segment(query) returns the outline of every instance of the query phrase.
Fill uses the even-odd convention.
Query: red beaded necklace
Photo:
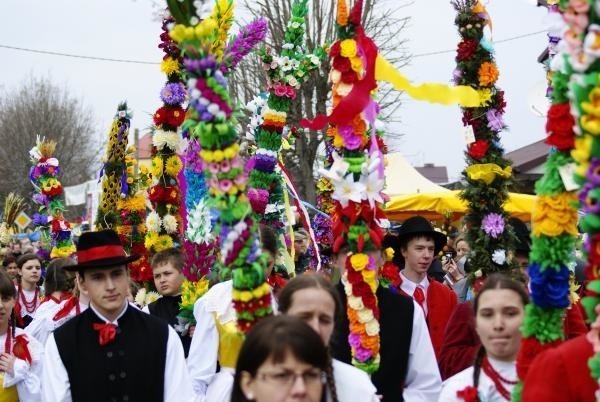
[[[510,401],[511,395],[504,385],[504,384],[511,385],[516,385],[518,381],[512,381],[505,378],[500,375],[492,366],[486,356],[483,360],[482,365],[482,369],[485,374],[491,379],[494,384],[497,391],[505,400]]]
[[[19,288],[19,292],[18,290],[19,296],[20,304],[24,307],[27,313],[33,313],[36,309],[38,301],[38,289],[36,286],[33,299],[29,302],[26,298],[25,295],[20,287]]]
[[[8,353],[10,354],[12,350],[12,341],[11,330],[10,326],[9,326],[6,333],[6,337],[4,349],[4,353]]]

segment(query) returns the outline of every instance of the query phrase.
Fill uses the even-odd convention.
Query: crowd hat
[[[122,245],[116,232],[112,230],[105,230],[94,232],[86,232],[81,235],[78,242],[76,255],[77,257],[77,264],[63,268],[69,271],[79,271],[92,268],[110,268],[115,266],[127,264],[140,258],[140,255],[135,254],[130,256],[127,255]]]
[[[434,254],[438,254],[447,243],[447,237],[442,232],[436,231],[428,220],[421,216],[415,216],[406,220],[399,229],[397,237],[400,244],[405,243],[409,237],[415,237],[421,235],[432,237],[434,241],[435,249]]]

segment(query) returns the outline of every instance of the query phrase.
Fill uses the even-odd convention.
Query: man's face
[[[294,239],[294,243],[295,253],[296,255],[300,255],[306,253],[308,246],[308,239],[304,237],[300,237],[299,239],[298,237]]]
[[[184,278],[182,272],[175,268],[171,262],[166,262],[153,269],[153,274],[155,286],[159,293],[164,296],[174,296],[181,293],[181,288]]]
[[[426,274],[433,260],[435,247],[434,240],[423,237],[418,237],[409,241],[405,248],[400,249],[405,261],[405,269],[412,271],[420,275]]]
[[[129,288],[129,278],[127,268],[123,265],[107,268],[94,268],[85,270],[82,278],[80,284],[82,291],[86,292],[89,297],[91,302],[101,315],[110,320],[115,319],[122,310],[126,302]]]

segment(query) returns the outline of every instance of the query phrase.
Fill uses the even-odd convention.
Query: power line
[[[135,60],[121,59],[101,57],[81,55],[71,54],[59,52],[50,51],[34,49],[18,47],[0,44],[0,48],[4,48],[8,49],[41,54],[45,54],[57,56],[68,57],[93,60],[113,62],[141,64],[156,65],[161,63],[147,61]]]
[[[495,41],[492,43],[496,44],[508,42],[524,38],[533,36],[538,35],[542,33],[547,33],[547,30],[542,30],[540,31],[523,34],[508,38]],[[448,50],[444,50],[431,52],[412,55],[411,58],[416,58],[436,55],[450,53],[455,53],[457,49],[452,49]]]
[[[55,56],[75,58],[100,61],[126,63],[152,65],[158,65],[161,63],[150,61],[110,58],[104,57],[81,55],[60,52],[43,50],[20,47],[0,44],[0,48],[40,54],[52,55]],[[500,40],[493,42],[496,44],[503,43],[537,35],[548,32],[545,30],[519,35]],[[444,50],[418,54],[412,55],[411,58],[417,58],[430,56],[455,52],[455,49],[450,49],[448,50]]]

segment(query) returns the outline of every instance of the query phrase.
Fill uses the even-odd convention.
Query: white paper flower
[[[159,232],[160,230],[161,225],[161,221],[160,217],[157,212],[153,211],[148,214],[148,215],[146,219],[146,226],[148,230],[148,231],[155,232]]]
[[[145,305],[147,305],[157,300],[162,297],[160,294],[154,291],[149,291],[145,296],[145,300],[144,298]]]
[[[162,225],[166,232],[169,234],[175,233],[177,230],[177,222],[176,218],[172,215],[168,214],[163,217],[162,221]]]
[[[348,304],[353,310],[357,310],[364,309],[364,305],[361,298],[352,295],[347,297]]]
[[[180,137],[177,132],[170,131],[156,130],[152,138],[153,145],[159,150],[163,150],[166,146],[171,149],[174,150],[178,149],[180,142]]]
[[[365,189],[365,185],[359,181],[358,182],[354,181],[353,173],[350,173],[341,181],[333,184],[335,188],[331,198],[339,201],[342,207],[347,207],[350,200],[356,203],[360,203],[363,197]]]
[[[502,249],[498,249],[493,252],[492,257],[492,261],[497,264],[499,265],[503,265],[506,261],[506,251]]]
[[[137,292],[134,299],[135,304],[141,307],[145,306],[145,302],[146,294],[147,292],[145,288],[140,288]]]
[[[384,201],[381,193],[384,188],[384,178],[379,178],[379,174],[377,170],[376,170],[366,175],[361,175],[360,180],[364,187],[363,199],[367,200],[372,209],[376,203],[383,203]]]
[[[357,314],[359,322],[364,324],[368,323],[374,319],[374,316],[372,310],[368,309],[362,309],[357,312]]]
[[[374,319],[369,322],[365,324],[365,328],[367,335],[371,336],[375,336],[376,335],[380,332],[380,328],[379,323],[377,320]]]

